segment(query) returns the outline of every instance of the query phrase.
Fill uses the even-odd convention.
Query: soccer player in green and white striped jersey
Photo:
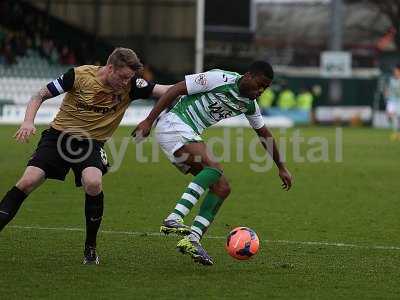
[[[161,232],[187,235],[176,245],[182,253],[187,253],[198,262],[204,265],[212,265],[213,261],[201,245],[200,240],[214,219],[221,205],[230,193],[230,187],[223,173],[222,165],[214,160],[209,154],[206,146],[201,137],[203,131],[220,120],[239,115],[244,114],[259,137],[264,147],[272,156],[279,170],[279,175],[283,183],[282,187],[287,190],[292,186],[292,177],[282,161],[270,131],[266,128],[258,106],[256,100],[265,89],[269,87],[273,79],[273,70],[270,64],[262,61],[257,61],[252,64],[249,69],[243,76],[237,73],[219,70],[212,70],[207,72],[185,76],[185,80],[174,85],[159,100],[147,118],[138,125],[133,134],[138,138],[148,136],[153,123],[166,108],[179,96],[183,95],[170,111],[162,115],[158,120],[155,131],[156,138],[161,147],[173,164],[185,173],[190,173],[195,176],[182,195],[174,209],[164,221],[161,227]],[[198,214],[195,218],[191,227],[183,225],[183,220],[204,193],[205,195]]]

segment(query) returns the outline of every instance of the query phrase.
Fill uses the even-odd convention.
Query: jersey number
[[[209,104],[208,108],[210,112],[210,113],[215,120],[218,121],[232,116],[232,111],[226,110],[220,105],[216,102],[212,102],[214,103]]]

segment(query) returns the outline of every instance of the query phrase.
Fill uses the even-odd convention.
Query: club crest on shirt
[[[147,86],[148,86],[148,82],[145,80],[141,78],[137,78],[136,81],[136,86],[139,88],[143,88]]]
[[[108,160],[107,155],[104,149],[100,148],[100,155],[102,162],[104,166],[108,166]]]
[[[204,86],[207,84],[207,80],[205,74],[200,74],[196,77],[195,82],[198,84]]]

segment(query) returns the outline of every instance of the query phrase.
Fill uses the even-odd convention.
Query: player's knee
[[[99,194],[102,190],[102,183],[101,178],[99,179],[95,178],[91,178],[89,179],[85,179],[84,182],[84,188],[86,193],[92,196],[95,196]]]
[[[231,189],[229,183],[226,181],[219,181],[211,187],[212,192],[214,193],[223,199],[227,198],[231,192]]]
[[[208,162],[203,162],[203,166],[206,167],[214,168],[220,170],[222,173],[223,169],[223,168],[221,164],[213,161],[206,161]]]
[[[37,179],[30,177],[24,176],[26,177],[23,177],[17,182],[16,187],[20,190],[26,194],[28,194],[31,192],[38,186],[39,182]]]

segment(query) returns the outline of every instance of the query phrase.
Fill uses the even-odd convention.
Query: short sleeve
[[[220,86],[235,83],[237,76],[220,71],[208,71],[208,72],[193,74],[185,76],[185,80],[187,89],[189,95],[206,92],[210,91]]]
[[[152,82],[147,81],[144,79],[136,76],[132,78],[131,85],[131,89],[129,95],[131,100],[140,99],[146,99],[151,97],[155,84]]]
[[[254,113],[247,115],[249,114],[245,114],[246,117],[248,121],[252,128],[257,129],[258,129],[262,128],[265,124],[264,120],[259,107],[256,101],[254,101],[254,105],[255,109],[254,108]]]
[[[51,82],[48,83],[47,86],[48,89],[54,97],[66,92],[70,91],[73,87],[75,79],[75,73],[73,68],[70,68],[68,71],[56,79]]]

